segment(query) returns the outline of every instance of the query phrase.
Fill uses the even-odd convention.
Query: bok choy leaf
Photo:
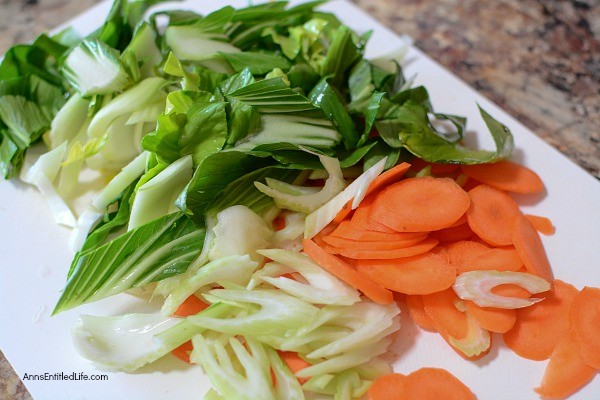
[[[73,262],[72,271],[67,281],[66,286],[54,310],[54,314],[137,287],[185,272],[190,263],[200,253],[205,233],[204,229],[199,228],[184,214],[177,212],[148,223],[128,232],[121,236],[95,249],[78,254]]]

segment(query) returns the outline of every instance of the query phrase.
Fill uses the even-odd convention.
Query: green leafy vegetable
[[[97,248],[78,255],[65,288],[54,310],[53,314],[93,301],[172,276],[184,272],[190,263],[200,252],[205,231],[196,227],[188,217],[180,213],[174,213],[143,225]]]

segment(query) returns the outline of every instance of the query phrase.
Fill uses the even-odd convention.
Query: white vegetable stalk
[[[69,227],[74,227],[76,224],[76,219],[70,208],[57,191],[54,183],[61,168],[61,165],[66,155],[67,147],[67,143],[65,140],[61,145],[50,151],[41,155],[33,165],[28,169],[22,169],[20,179],[24,182],[36,186],[47,202],[57,223]]]
[[[360,203],[364,198],[366,191],[373,180],[384,170],[386,158],[384,158],[367,170],[340,193],[318,209],[307,216],[304,235],[305,238],[312,238],[333,220],[346,203],[353,199],[352,209],[356,209]]]
[[[261,277],[262,280],[292,295],[311,303],[317,304],[351,305],[361,300],[357,291],[324,270],[305,255],[280,249],[269,249],[260,251],[259,253],[274,261],[290,267],[294,271],[299,273],[306,279],[307,283],[302,283],[286,277],[275,277],[265,276]]]
[[[88,129],[88,137],[99,137],[105,134],[112,123],[121,116],[129,114],[137,110],[143,109],[166,98],[166,94],[161,91],[161,88],[167,83],[163,78],[154,77],[143,80],[119,95],[102,108],[98,112],[93,118]]]
[[[215,34],[206,34],[203,30],[191,25],[186,26],[170,26],[166,29],[165,36],[165,40],[168,47],[171,48],[178,59],[188,61],[201,61],[220,57],[218,53],[223,52],[228,53],[241,51],[238,48],[227,42],[215,40]]]
[[[321,155],[319,155],[319,159],[329,174],[324,186],[320,191],[313,194],[311,188],[306,188],[267,178],[267,185],[260,182],[255,182],[255,186],[263,193],[273,198],[278,207],[308,214],[319,208],[343,190],[347,186],[338,160],[334,158]]]
[[[525,299],[511,297],[507,297],[495,294],[491,290],[498,285],[509,284],[518,285],[533,294],[544,292],[550,290],[551,284],[545,280],[532,274],[526,273],[506,271],[496,271],[489,270],[485,271],[471,271],[460,274],[457,278],[453,286],[454,290],[461,299],[472,301],[480,307],[491,307],[509,309],[528,307],[544,299],[537,298]]]
[[[448,339],[449,343],[468,357],[472,357],[477,356],[488,350],[491,345],[490,335],[488,331],[480,327],[476,320],[467,312],[465,312],[467,319],[467,333],[465,337],[458,339],[451,336]]]
[[[291,212],[284,212],[283,217],[285,222],[285,226],[282,230],[275,231],[272,241],[273,247],[297,252],[301,251],[303,247],[302,242],[305,225],[305,215],[301,213]]]
[[[120,91],[129,82],[129,77],[120,62],[118,52],[99,40],[84,40],[70,52],[65,61],[63,69],[63,73],[66,78],[78,91],[81,95],[85,97],[97,94],[108,94],[116,91]]]
[[[146,164],[148,153],[144,152],[123,168],[121,172],[114,177],[94,198],[91,204],[80,216],[77,221],[69,239],[69,245],[73,251],[79,251],[82,247],[89,233],[98,220],[103,216],[107,207],[133,182],[145,172]]]
[[[117,370],[132,372],[147,364],[154,362],[190,339],[196,334],[202,333],[204,329],[196,326],[181,318],[165,317],[159,314],[129,314],[115,317],[105,317],[86,315],[81,316],[72,333],[75,346],[80,354],[103,369]],[[220,304],[209,307],[201,312],[204,315],[216,318],[221,318],[225,316],[231,311],[231,306]]]
[[[64,142],[73,140],[82,127],[83,127],[88,116],[89,101],[82,98],[79,94],[74,93],[56,115],[52,121],[50,130],[48,136],[48,140],[50,148],[56,148]]]
[[[242,255],[249,254],[252,260],[262,264],[264,259],[262,255],[258,254],[257,250],[269,248],[271,245],[271,240],[274,232],[259,215],[246,206],[241,205],[237,205],[224,209],[217,214],[217,225],[213,228],[214,238],[209,254],[210,261],[233,255]]]
[[[171,164],[157,175],[138,188],[132,205],[128,228],[128,230],[134,229],[146,223],[166,215],[173,211],[175,201],[187,183],[191,180],[193,171],[193,163],[192,156],[188,155],[179,159]]]
[[[214,260],[203,266],[192,276],[180,282],[180,283],[166,299],[161,310],[164,315],[171,315],[177,308],[182,303],[191,295],[195,292],[209,285],[225,281],[244,286],[248,284],[253,273],[258,266],[258,263],[252,261],[248,255],[239,256],[235,255]]]

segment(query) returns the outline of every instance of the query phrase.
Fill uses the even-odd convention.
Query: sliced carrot
[[[335,247],[330,245],[323,240],[323,237],[328,235],[332,232],[337,228],[335,224],[331,223],[324,228],[315,236],[313,238],[316,244],[324,249],[328,252],[333,254],[336,250],[336,248]]]
[[[372,205],[376,197],[373,195],[367,197],[355,211],[350,222],[355,226],[361,229],[374,231],[378,232],[389,233],[396,233],[396,231],[379,222],[375,221],[369,217],[372,209]]]
[[[489,331],[499,333],[504,333],[510,330],[514,326],[517,317],[516,310],[512,309],[503,309],[488,307],[481,307],[470,301],[465,301],[466,311],[476,319],[480,327]]]
[[[368,278],[388,289],[399,292],[411,295],[425,295],[441,291],[447,289],[454,283],[456,276],[456,270],[454,266],[448,264],[444,256],[438,254],[426,253],[421,255],[404,258],[388,260],[356,260],[357,271]]]
[[[422,368],[409,374],[406,378],[401,396],[395,398],[399,400],[475,400],[475,397],[468,387],[453,375],[444,369],[436,368]]]
[[[535,389],[535,392],[544,397],[550,399],[562,399],[572,395],[594,378],[597,370],[585,364],[579,352],[577,340],[572,331],[568,331],[557,344],[552,353],[542,379],[541,386]]]
[[[426,238],[413,246],[390,250],[371,250],[348,248],[336,248],[336,253],[348,258],[357,259],[391,259],[415,256],[416,255],[425,253],[434,248],[438,244],[438,240]]]
[[[371,250],[395,250],[413,246],[424,240],[424,237],[418,237],[409,239],[392,241],[377,241],[355,240],[337,237],[329,235],[322,238],[325,242],[335,247],[340,248]]]
[[[575,333],[580,343],[580,352],[585,363],[591,367],[600,370],[600,288],[584,287],[581,292],[576,295],[571,306],[570,319]]]
[[[458,310],[454,303],[459,300],[455,292],[450,288],[443,291],[427,295],[422,296],[425,313],[430,317],[434,324],[435,329],[443,336],[451,336],[457,339],[465,338],[467,331],[467,319],[466,314]]]
[[[272,224],[275,231],[279,231],[285,229],[286,225],[285,217],[284,217],[280,215],[274,219]]]
[[[503,335],[506,345],[518,355],[524,358],[534,360],[544,360],[550,357],[559,340],[568,333],[570,327],[569,312],[572,303],[578,291],[575,287],[559,280],[554,280],[553,290],[545,293],[543,301],[532,306],[517,310],[517,320],[513,328]]]
[[[462,166],[462,170],[466,175],[483,183],[501,190],[517,193],[523,193],[525,194],[542,192],[544,187],[543,183],[537,174],[531,170],[518,164],[508,161],[503,161],[490,164],[466,165]]]
[[[422,178],[409,178],[388,187],[379,193],[371,207],[370,218],[399,232],[423,232],[439,230],[450,226],[460,219],[469,207],[470,202],[468,194],[453,180],[449,178],[438,178],[424,177]]]
[[[465,213],[454,223],[447,228],[452,228],[460,226],[468,223],[466,215],[466,213]]]
[[[450,243],[455,241],[466,240],[472,238],[475,234],[467,223],[456,226],[450,227],[440,230],[432,232],[429,236],[436,239],[441,243]]]
[[[286,351],[282,351],[278,350],[277,352],[281,358],[286,364],[291,371],[295,374],[301,370],[308,367],[312,365],[307,361],[300,357],[297,352]],[[301,384],[307,381],[309,379],[300,377],[299,376],[298,380]]]
[[[190,358],[190,354],[193,350],[193,346],[192,341],[188,341],[171,351],[172,354],[181,360],[187,363],[191,363]]]
[[[391,241],[403,241],[409,239],[416,239],[414,238],[424,239],[427,235],[427,233],[394,232],[390,233],[367,230],[357,224],[350,221],[342,221],[338,227],[328,235],[353,240],[376,241],[384,242]]]
[[[501,246],[512,245],[511,233],[512,223],[515,217],[521,214],[517,203],[506,193],[502,191],[486,185],[481,185],[468,192],[471,200],[471,205],[467,213],[467,218],[469,226],[481,239],[494,246]]]
[[[529,272],[542,278],[550,282],[553,280],[553,273],[543,245],[538,233],[529,221],[525,217],[521,216],[514,219],[511,235],[513,243],[524,264]]]
[[[367,195],[374,193],[379,190],[390,185],[391,184],[401,180],[406,172],[412,165],[408,163],[404,162],[397,165],[384,172],[374,179],[370,185],[367,191]]]
[[[525,216],[534,227],[537,231],[547,236],[554,234],[556,230],[551,221],[551,220],[545,217],[533,215],[526,214]]]
[[[349,265],[339,258],[326,252],[311,240],[305,239],[303,242],[304,252],[315,262],[330,273],[363,293],[373,301],[380,304],[390,304],[393,300],[393,294],[388,290],[366,278],[358,273],[355,268]]]
[[[525,299],[529,298],[533,295],[529,291],[517,285],[511,284],[504,284],[493,287],[491,290],[492,293],[503,296],[508,297],[513,297]]]
[[[410,164],[403,162],[385,171],[374,179],[369,186],[366,193],[366,196],[379,190],[397,181],[401,180],[405,173],[410,168]],[[349,216],[352,211],[351,207],[353,200],[351,200],[344,205],[333,221],[335,223],[339,224]]]
[[[422,328],[429,331],[435,331],[434,323],[425,311],[423,301],[421,295],[406,295],[406,304],[408,308],[409,313],[413,321]]]
[[[399,373],[393,373],[391,374],[383,375],[375,380],[369,388],[368,393],[370,400],[398,400],[402,398],[406,380],[406,376]]]
[[[448,244],[446,247],[452,264],[456,266],[458,273],[476,270],[516,271],[520,269],[523,263],[519,255],[513,246],[493,248],[481,243],[473,241],[459,241],[457,242]]]
[[[197,314],[210,306],[206,303],[196,296],[192,294],[177,308],[173,314],[175,316],[181,317],[185,317]]]

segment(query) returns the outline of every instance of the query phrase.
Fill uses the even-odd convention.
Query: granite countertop
[[[590,173],[600,179],[600,8],[595,0],[504,0],[483,2],[478,0],[351,0],[396,32],[410,35],[415,41],[415,45],[519,120],[534,132]],[[0,0],[0,54],[5,52],[13,43],[28,41],[73,17],[99,1],[93,0]],[[0,398],[24,400],[31,397],[0,351]]]

